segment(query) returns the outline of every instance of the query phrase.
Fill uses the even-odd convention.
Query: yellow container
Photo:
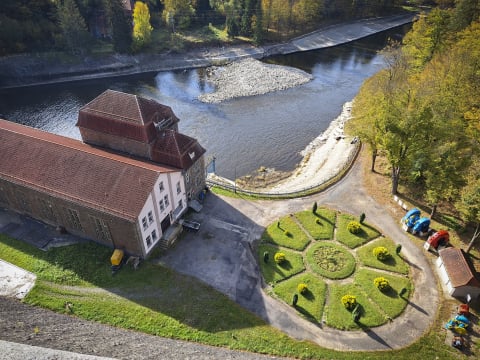
[[[115,266],[120,265],[121,262],[123,258],[124,254],[123,250],[119,249],[115,249],[111,257],[111,264]]]

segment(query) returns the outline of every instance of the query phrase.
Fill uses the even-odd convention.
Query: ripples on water
[[[0,92],[0,112],[6,119],[66,136],[79,139],[80,135],[75,125],[79,108],[107,89],[127,92],[154,99],[170,107],[181,120],[179,124],[180,131],[197,139],[207,150],[207,156],[216,156],[216,169],[218,174],[231,178],[248,174],[262,166],[271,167],[281,170],[292,170],[301,159],[300,152],[316,137],[327,128],[329,123],[340,113],[343,104],[354,97],[363,81],[384,66],[382,57],[376,52],[385,45],[388,36],[404,34],[406,27],[373,36],[350,44],[327,49],[269,58],[267,62],[297,67],[310,73],[315,77],[312,81],[302,86],[260,96],[236,99],[218,104],[204,104],[197,100],[198,95],[214,91],[207,81],[205,69],[148,74],[119,78],[114,78],[26,88]]]

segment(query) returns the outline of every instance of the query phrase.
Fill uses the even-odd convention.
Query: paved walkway
[[[413,244],[402,230],[397,219],[392,219],[383,208],[364,192],[361,181],[362,177],[360,159],[346,177],[330,189],[320,194],[306,198],[281,201],[249,201],[212,195],[208,197],[202,213],[195,214],[196,220],[202,222],[202,228],[199,233],[187,235],[177,246],[160,259],[163,264],[178,271],[195,277],[211,285],[245,307],[258,315],[270,324],[297,339],[313,341],[323,347],[338,350],[379,350],[398,349],[412,344],[428,329],[434,320],[439,300],[435,277],[427,259],[421,250]],[[403,314],[388,324],[367,331],[341,331],[326,327],[320,327],[299,317],[293,308],[265,294],[259,269],[251,246],[261,235],[265,226],[287,214],[310,208],[315,200],[321,206],[326,206],[356,215],[365,212],[367,220],[384,234],[402,246],[402,254],[410,263],[414,292]]]

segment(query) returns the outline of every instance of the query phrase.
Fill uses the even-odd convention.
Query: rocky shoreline
[[[208,103],[218,103],[233,98],[265,94],[269,92],[283,90],[307,83],[313,79],[312,75],[298,69],[285,66],[267,64],[251,58],[233,62],[223,67],[212,67],[207,69],[208,77],[209,81],[214,84],[216,90],[212,93],[203,94],[198,97],[199,100]]]

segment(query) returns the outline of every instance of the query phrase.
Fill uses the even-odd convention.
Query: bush
[[[316,221],[315,219],[316,224],[321,225],[321,220],[317,218]]]
[[[374,279],[374,285],[381,291],[385,291],[389,289],[390,288],[389,281],[383,277],[378,277]]]
[[[300,294],[304,294],[308,292],[308,286],[304,283],[300,283],[299,285],[298,283],[297,290]]]
[[[317,205],[318,207],[316,200],[313,205],[312,210],[313,214],[316,214],[317,209]]]
[[[378,260],[383,261],[387,260],[391,256],[387,248],[386,248],[382,246],[378,246],[380,247],[375,247],[373,250],[373,254]]]
[[[292,305],[295,306],[296,306],[296,305],[298,301],[298,295],[296,294],[294,294],[292,300]]]
[[[402,247],[401,243],[400,245],[399,243],[396,247],[396,254],[399,255],[401,251]]]
[[[274,255],[274,259],[277,264],[281,264],[281,263],[285,262],[286,258],[285,254],[280,252],[278,252]]]
[[[285,236],[290,237],[292,237],[292,234],[287,230],[284,231]]]
[[[361,223],[362,225],[366,217],[365,213],[362,213],[359,218],[360,225]]]
[[[350,221],[347,226],[347,230],[351,233],[354,234],[358,234],[361,230],[361,225],[359,222],[355,221]]]
[[[357,304],[356,297],[352,295],[344,295],[341,299],[341,301],[345,308],[350,311],[354,309]]]

